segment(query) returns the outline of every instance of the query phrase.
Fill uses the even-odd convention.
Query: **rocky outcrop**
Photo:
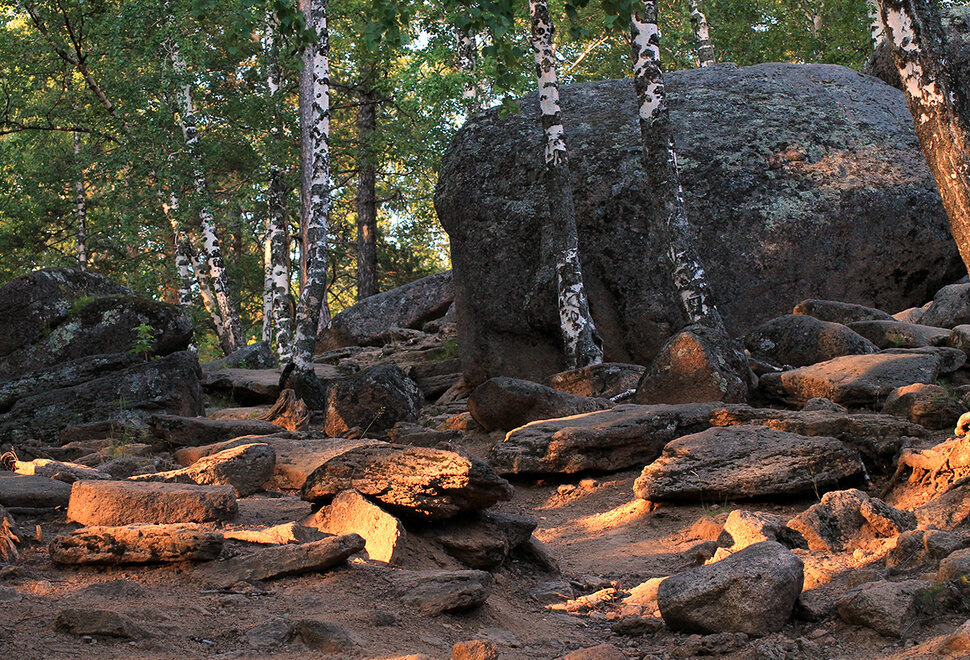
[[[672,127],[688,209],[719,306],[732,335],[742,334],[807,298],[840,300],[894,311],[921,304],[940,286],[958,277],[960,263],[933,181],[915,137],[903,93],[841,66],[766,64],[748,67],[721,64],[667,75]],[[548,215],[535,145],[540,144],[536,94],[521,100],[519,113],[503,118],[497,108],[471,118],[444,155],[434,204],[451,241],[459,340],[466,379],[473,384],[497,375],[539,380],[563,369],[548,233],[542,229]],[[643,180],[635,95],[629,81],[602,81],[562,87],[562,110],[570,119],[570,162],[585,280],[594,319],[605,343],[605,360],[649,365],[665,341],[685,324],[670,289],[660,242],[649,230],[650,193]]]
[[[184,352],[192,338],[192,324],[181,308],[141,298],[99,276],[66,269],[45,269],[0,286],[0,406],[0,433],[16,443],[53,443],[66,426],[106,420],[125,422],[159,412],[191,416],[203,414],[199,365],[193,353]]]
[[[382,345],[387,338],[387,334],[396,328],[421,329],[424,323],[444,316],[454,300],[451,270],[428,276],[400,287],[368,297],[333,317],[329,325],[320,334],[318,348],[323,351],[331,350],[347,346],[361,346]]]
[[[481,510],[511,497],[512,487],[486,464],[448,451],[380,443],[352,449],[326,461],[308,477],[301,491],[304,500],[316,503],[328,503],[341,491],[352,489],[375,500],[394,513],[432,520],[452,518],[459,513]]]
[[[642,499],[654,501],[709,501],[824,492],[839,483],[863,474],[864,468],[856,453],[834,438],[802,436],[758,426],[734,426],[716,428],[677,439],[667,444],[659,458],[644,469],[634,486],[634,493]]]

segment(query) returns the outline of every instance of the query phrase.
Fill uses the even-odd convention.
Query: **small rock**
[[[452,652],[452,656],[453,660],[498,660],[499,655],[495,644],[489,641],[481,640],[470,640],[472,641],[459,642],[454,644]]]
[[[920,529],[934,528],[948,530],[954,529],[965,523],[970,517],[970,477],[965,477],[951,484],[948,490],[938,497],[916,509],[915,513]]]
[[[60,612],[54,622],[55,630],[79,636],[109,637],[127,639],[139,639],[147,637],[148,633],[136,624],[127,616],[108,610],[86,608],[82,609],[67,609]]]
[[[64,462],[47,459],[35,459],[31,461],[15,461],[13,472],[24,475],[35,475],[69,483],[82,479],[93,480],[108,480],[113,479],[111,475],[87,466],[74,463]]]
[[[941,560],[937,575],[937,580],[942,583],[953,580],[970,579],[970,549],[965,549],[956,551]]]
[[[856,322],[849,324],[849,328],[871,342],[880,349],[897,348],[916,348],[940,345],[947,341],[950,331],[930,326],[906,323],[895,320],[869,320]]]
[[[935,295],[931,303],[925,310],[921,320],[922,324],[945,328],[953,328],[959,325],[970,323],[970,284],[954,284],[942,288]]]
[[[127,481],[77,481],[72,486],[67,515],[70,520],[86,525],[100,525],[113,526],[137,523],[156,523],[207,522],[231,520],[238,512],[234,490],[229,486],[208,486],[162,483],[146,483]]]
[[[965,658],[970,657],[970,619],[962,624],[951,634],[944,638],[936,648],[937,655],[949,658]]]
[[[555,580],[541,583],[530,592],[530,596],[543,606],[554,604],[573,599],[576,596],[572,586],[567,580]]]
[[[821,411],[839,413],[847,413],[847,408],[823,397],[817,397],[808,400],[801,409],[801,411],[806,412]]]
[[[575,395],[587,397],[611,398],[635,389],[640,378],[646,370],[643,366],[634,364],[616,363],[602,363],[559,373],[550,377],[547,384],[552,388]]]
[[[526,543],[537,526],[537,521],[530,517],[513,514],[484,512],[474,517],[463,517],[426,530],[425,535],[441,544],[449,554],[471,568],[492,569],[501,565],[512,551]]]
[[[762,635],[779,630],[785,625],[802,590],[803,578],[803,562],[785,547],[775,542],[765,541],[747,547],[716,563],[700,567],[667,578],[659,584],[658,597],[659,609],[667,626],[674,630],[700,633],[741,632],[751,635]]]
[[[371,560],[389,563],[398,563],[402,558],[406,541],[406,534],[403,526],[399,520],[378,507],[353,490],[339,492],[331,503],[321,509],[304,521],[305,525],[315,528],[325,533],[338,535],[355,533],[365,539],[365,553]]]
[[[50,543],[49,550],[52,561],[56,563],[80,565],[93,564],[132,564],[186,561],[208,561],[218,557],[223,548],[223,535],[190,523],[164,525],[142,524],[114,527],[90,526],[56,538]]]
[[[297,622],[292,628],[291,635],[299,639],[309,648],[316,652],[328,655],[335,654],[346,655],[356,647],[356,643],[347,631],[341,626],[332,622],[304,619]]]
[[[404,589],[403,602],[423,615],[436,615],[441,613],[468,610],[482,605],[488,597],[492,577],[488,572],[473,570],[443,571],[401,572],[398,576],[399,585]]]
[[[750,390],[756,386],[756,378],[751,371],[741,346],[719,331],[700,325],[693,325],[685,328],[668,340],[638,384],[636,392],[631,402],[641,404],[679,404],[696,402],[719,401],[737,403],[746,402]]]
[[[644,635],[657,633],[663,626],[663,620],[658,617],[646,617],[633,615],[618,619],[611,625],[611,629],[615,634],[624,635]]]
[[[250,647],[260,650],[267,650],[282,644],[292,636],[293,623],[282,618],[276,617],[246,630],[244,635]]]
[[[627,660],[627,656],[614,646],[610,644],[602,644],[594,647],[585,648],[574,651],[562,656],[561,660]]]
[[[927,590],[928,584],[921,580],[909,580],[902,582],[890,582],[884,581],[865,584],[842,598],[836,603],[840,618],[847,623],[868,627],[888,637],[895,638],[911,635],[918,631],[920,597]]]
[[[800,315],[809,315],[819,320],[846,325],[853,322],[871,320],[890,320],[894,317],[881,310],[856,304],[837,301],[808,299],[799,303],[794,307],[793,314]]]
[[[574,395],[533,382],[505,377],[488,379],[476,388],[468,398],[469,411],[475,420],[485,431],[514,429],[534,421],[559,418],[610,408],[612,404],[607,400]]]
[[[732,540],[731,549],[736,551],[763,541],[776,541],[785,524],[781,516],[760,512],[741,510],[733,510],[725,522],[723,530]]]
[[[296,522],[290,522],[267,528],[254,530],[249,529],[235,530],[228,530],[224,532],[224,538],[251,543],[270,545],[280,545],[306,543],[321,540],[325,536],[320,531],[309,526],[305,526]]]
[[[902,417],[931,429],[951,429],[965,411],[965,407],[955,399],[951,398],[943,387],[933,384],[913,384],[892,390],[886,400],[882,410],[883,414],[892,414]]]

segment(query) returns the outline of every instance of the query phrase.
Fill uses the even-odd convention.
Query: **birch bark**
[[[705,14],[701,11],[697,0],[689,0],[690,19],[694,34],[696,54],[698,61],[700,67],[706,67],[716,63],[715,51],[709,33],[709,25]]]
[[[530,0],[532,46],[534,51],[539,92],[540,119],[544,137],[544,173],[550,217],[549,230],[553,232],[558,309],[566,363],[569,370],[603,362],[602,341],[595,328],[585,291],[579,256],[579,246],[562,115],[560,108],[558,82],[555,68],[553,40],[554,28],[545,0]]]
[[[199,198],[199,216],[201,232],[201,248],[198,253],[198,275],[209,280],[222,324],[226,345],[230,352],[245,344],[238,312],[231,295],[220,244],[215,228],[214,214],[209,199],[208,187],[203,169],[196,118],[190,84],[186,81],[187,67],[176,41],[168,40],[167,45],[173,68],[177,76],[179,86],[177,102],[183,137],[193,165],[192,177],[195,190]]]
[[[76,249],[80,271],[87,271],[88,263],[87,253],[86,226],[87,222],[86,209],[84,173],[80,158],[80,138],[78,132],[73,132],[73,146],[76,170],[75,191],[75,201],[77,218]]]
[[[458,71],[464,76],[464,86],[462,98],[467,114],[470,115],[481,110],[483,103],[483,96],[477,78],[477,55],[476,36],[474,30],[469,28],[456,28],[457,44],[456,52],[457,66]]]
[[[689,324],[702,324],[724,331],[723,322],[711,298],[709,282],[694,245],[691,235],[670,126],[669,115],[661,66],[656,3],[651,0],[638,1],[632,14],[631,37],[634,83],[638,99],[638,113],[642,141],[644,166],[656,208],[654,217],[661,219],[655,231],[664,244],[675,291]]]
[[[320,409],[323,405],[322,387],[314,374],[312,361],[321,315],[326,308],[327,269],[328,265],[327,238],[330,200],[329,101],[329,39],[327,23],[328,0],[302,0],[301,7],[306,13],[308,27],[317,35],[315,42],[308,46],[304,55],[308,80],[306,94],[301,93],[301,117],[305,122],[300,132],[309,141],[300,145],[304,184],[310,184],[305,193],[307,205],[304,210],[305,230],[306,276],[296,313],[296,327],[290,382],[297,395],[312,409]]]
[[[958,80],[948,65],[946,41],[938,9],[933,0],[878,0],[881,19],[914,121],[917,137],[937,184],[951,228],[964,264],[970,267],[970,108],[966,81]]]

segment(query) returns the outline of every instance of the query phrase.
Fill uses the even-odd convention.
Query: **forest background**
[[[0,282],[42,267],[80,265],[129,286],[138,293],[174,303],[179,301],[176,226],[198,227],[199,207],[210,206],[245,334],[250,341],[262,336],[265,247],[274,179],[278,184],[288,229],[292,296],[299,291],[300,138],[298,97],[302,47],[307,36],[300,12],[291,0],[39,0],[0,0]],[[458,49],[463,19],[451,3],[398,0],[334,0],[330,5],[332,197],[329,244],[328,307],[333,314],[357,301],[357,224],[362,170],[372,163],[377,214],[377,286],[382,291],[449,267],[448,242],[431,204],[441,155],[472,109],[464,92],[470,84],[481,90],[476,103],[488,108],[535,90],[534,62],[529,44],[528,3],[523,2],[513,23],[504,27],[501,44],[491,43],[495,33],[478,34],[476,68],[470,73],[459,66]],[[771,61],[842,64],[859,70],[872,48],[865,0],[708,0],[700,4],[709,22],[717,59],[745,65]],[[558,26],[556,64],[563,83],[629,76],[629,26],[607,18],[594,3],[569,17],[561,0],[550,0],[550,9]],[[667,71],[697,66],[688,1],[660,0],[662,60]],[[192,304],[201,359],[220,354],[218,339],[202,303]],[[197,154],[187,147],[180,121],[179,93],[191,89],[199,137]],[[183,67],[173,66],[171,43],[178,43]],[[267,73],[278,66],[278,90],[267,84]],[[194,183],[200,165],[207,184],[201,192]]]

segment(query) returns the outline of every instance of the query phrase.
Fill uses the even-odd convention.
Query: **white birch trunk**
[[[327,286],[328,254],[327,240],[330,198],[329,149],[329,43],[327,21],[327,0],[308,0],[305,6],[308,28],[317,35],[316,42],[308,47],[304,58],[308,68],[307,94],[301,95],[301,105],[305,103],[310,107],[301,108],[301,117],[306,119],[305,133],[310,143],[302,145],[304,181],[308,183],[306,216],[306,235],[304,248],[306,252],[306,278],[300,297],[296,315],[296,329],[292,361],[294,374],[300,378],[314,380],[312,360]],[[298,390],[297,396],[306,399]],[[310,401],[305,402],[313,409]]]
[[[83,168],[80,161],[80,138],[78,132],[73,132],[73,144],[75,160],[77,170],[75,184],[75,200],[77,217],[76,250],[80,271],[87,271],[88,262],[86,238],[86,225],[87,221],[86,214],[85,185]]]
[[[293,340],[289,298],[290,286],[290,270],[286,216],[286,187],[281,169],[275,162],[270,165],[265,259],[265,285],[263,338],[268,341],[275,340],[276,352],[281,362],[288,362],[292,355]],[[279,48],[275,15],[271,15],[269,22],[267,85],[273,117],[271,136],[274,141],[283,139],[283,130],[280,115],[280,102],[277,97],[280,86]]]
[[[457,68],[464,78],[464,87],[462,95],[462,100],[468,114],[470,115],[481,110],[483,105],[483,96],[477,77],[477,53],[476,36],[474,30],[470,28],[462,29],[456,27],[457,45]]]
[[[564,129],[560,107],[558,83],[554,62],[554,29],[545,0],[530,0],[532,46],[534,51],[539,92],[540,117],[544,138],[545,179],[550,213],[550,229],[553,233],[558,307],[567,368],[573,369],[600,363],[603,359],[602,344],[591,316],[584,286],[579,255],[578,235],[570,179]]]
[[[231,295],[220,244],[215,228],[215,218],[208,197],[208,188],[202,164],[197,125],[190,85],[186,82],[187,68],[178,46],[174,41],[170,40],[167,45],[179,86],[178,95],[179,120],[185,143],[193,164],[193,184],[200,199],[199,214],[201,229],[201,248],[198,252],[198,276],[209,279],[224,330],[221,335],[227,338],[229,353],[245,344],[238,312]]]
[[[724,331],[723,322],[711,299],[709,282],[692,240],[669,121],[669,115],[661,66],[656,4],[651,0],[637,1],[632,17],[631,39],[634,68],[634,83],[638,98],[638,112],[644,155],[644,164],[656,208],[655,217],[663,218],[656,233],[663,242],[671,271],[674,289],[678,296],[688,324],[702,324]]]
[[[915,131],[940,193],[952,233],[965,265],[970,266],[970,100],[966,82],[957,78],[948,61],[947,44],[938,8],[933,0],[879,0],[880,18],[893,52],[893,56],[914,122]]]
[[[695,40],[695,49],[699,67],[706,67],[716,63],[715,51],[709,33],[709,25],[705,14],[701,11],[697,0],[689,0],[690,19],[694,34]]]
[[[873,48],[878,47],[886,38],[886,29],[877,0],[867,0],[867,10],[870,21],[871,39]]]

